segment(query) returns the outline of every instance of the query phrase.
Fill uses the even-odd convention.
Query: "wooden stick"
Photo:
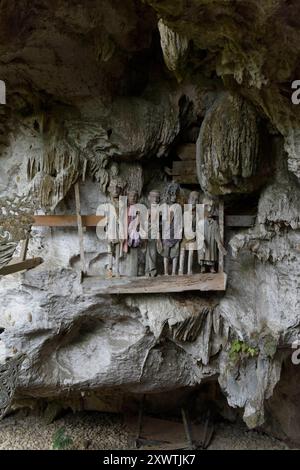
[[[85,182],[86,174],[87,164],[87,160],[85,157],[83,165],[82,177],[82,181]]]
[[[224,245],[224,202],[221,200],[220,199],[219,206],[219,226],[221,243]],[[221,274],[224,270],[224,257],[223,253],[219,250],[219,265],[218,270]]]
[[[83,234],[82,219],[81,215],[80,198],[79,184],[76,182],[74,187],[75,191],[75,201],[76,207],[77,223],[78,229],[79,243],[80,253],[81,265],[82,273],[85,274],[86,272],[85,258],[84,253]]]
[[[27,252],[29,241],[29,237],[25,238],[27,239],[21,241],[21,248],[20,257],[20,261],[25,261],[26,259]]]

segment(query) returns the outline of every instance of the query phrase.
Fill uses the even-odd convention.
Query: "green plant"
[[[72,438],[69,436],[65,434],[65,428],[61,426],[54,434],[52,440],[52,448],[55,450],[63,450],[69,447],[73,444]]]
[[[229,353],[230,359],[234,360],[252,357],[254,357],[258,355],[258,348],[249,346],[248,344],[242,341],[238,340],[234,340],[231,344],[230,350]]]

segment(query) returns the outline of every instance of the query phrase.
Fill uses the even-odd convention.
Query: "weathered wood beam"
[[[35,258],[29,259],[23,261],[15,262],[12,263],[5,266],[0,269],[0,276],[5,275],[12,274],[20,271],[27,270],[34,268],[41,264],[43,261],[43,259],[39,257]]]
[[[58,227],[77,227],[77,215],[33,215],[34,221],[33,226]],[[225,215],[225,226],[230,227],[250,227],[254,225],[256,216],[252,215]],[[83,227],[95,227],[105,216],[89,215],[81,215]]]
[[[34,222],[33,226],[58,227],[77,227],[77,215],[34,215]],[[97,226],[98,222],[104,218],[103,216],[89,215],[81,215],[82,225],[86,227],[93,227]]]
[[[254,225],[255,223],[256,216],[254,215],[226,215],[225,218],[225,226],[230,227],[250,227]]]
[[[138,277],[125,277],[106,279],[96,276],[84,278],[82,286],[84,293],[103,294],[134,294],[157,293],[179,292],[190,291],[225,291],[227,278],[226,273],[217,273],[215,274],[208,273],[204,274],[200,274],[176,276]]]
[[[177,182],[181,184],[191,184],[195,185],[200,183],[199,182],[196,174],[177,175],[173,175],[172,173],[172,177],[173,181]]]
[[[197,177],[196,169],[196,165],[195,161],[174,161],[172,167],[172,175],[180,176],[184,177],[187,175],[193,175],[196,179]]]

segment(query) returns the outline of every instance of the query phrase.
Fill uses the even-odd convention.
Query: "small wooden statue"
[[[179,255],[181,238],[176,238],[176,231],[178,227],[176,227],[176,211],[180,209],[180,218],[181,216],[181,209],[178,203],[178,200],[180,192],[180,188],[179,184],[175,182],[170,182],[167,186],[165,190],[164,198],[164,202],[170,207],[174,204],[175,212],[171,211],[166,215],[162,213],[162,237],[161,248],[160,253],[163,258],[164,266],[164,275],[169,275],[169,261],[172,260],[172,275],[176,274],[177,267]],[[164,233],[164,228],[165,224],[169,229],[169,234],[167,239]]]
[[[115,229],[114,238],[110,238],[108,241],[108,255],[107,276],[110,277],[115,276],[119,277],[120,273],[119,268],[120,259],[123,253],[123,242],[119,238],[119,196],[121,196],[123,189],[123,182],[117,177],[112,179],[111,180],[108,189],[109,194],[111,202],[115,210],[115,214],[109,214],[110,219],[109,224],[115,224]],[[113,258],[115,258],[115,273],[113,273]]]
[[[129,191],[127,195],[128,199],[127,219],[128,223],[128,237],[124,244],[124,251],[126,254],[126,275],[131,277],[138,275],[138,249],[141,244],[141,236],[139,230],[139,215],[134,211],[134,207],[138,202],[138,192],[134,190]]]
[[[157,257],[158,245],[160,242],[160,232],[159,215],[156,210],[159,204],[160,200],[160,192],[157,190],[151,190],[148,195],[149,210],[148,225],[148,238],[146,246],[145,263],[145,275],[153,277],[157,275]]]
[[[198,227],[196,225],[197,221],[196,216],[196,208],[200,201],[200,193],[196,191],[192,191],[189,196],[188,202],[191,206],[192,210],[191,218],[192,217],[191,223],[191,227],[195,235],[193,238],[187,238],[186,235],[183,237],[182,242],[180,246],[180,254],[179,269],[178,274],[183,276],[184,272],[184,268],[185,258],[186,252],[188,252],[188,261],[187,274],[190,275],[193,273],[192,270],[193,267],[194,253],[197,249],[197,235],[198,235],[197,231]]]
[[[208,272],[215,273],[216,271],[216,266],[218,259],[218,250],[220,250],[224,256],[227,252],[224,247],[221,240],[219,225],[215,217],[215,205],[213,200],[207,197],[202,201],[205,205],[204,232],[204,245],[203,249],[198,251],[198,261],[200,265],[202,273]]]

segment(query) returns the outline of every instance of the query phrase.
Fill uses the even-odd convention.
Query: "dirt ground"
[[[0,423],[0,450],[30,449],[35,450],[52,449],[57,437],[57,431],[60,430],[69,441],[68,448],[77,449],[84,449],[113,450],[130,448],[130,436],[123,422],[122,415],[94,412],[85,412],[69,413],[50,424],[46,424],[41,416],[32,415],[26,416],[22,411],[17,414],[11,415],[3,419]],[[221,423],[216,426],[214,436],[208,449],[254,449],[288,449],[285,444],[264,434],[247,430],[245,426]]]

